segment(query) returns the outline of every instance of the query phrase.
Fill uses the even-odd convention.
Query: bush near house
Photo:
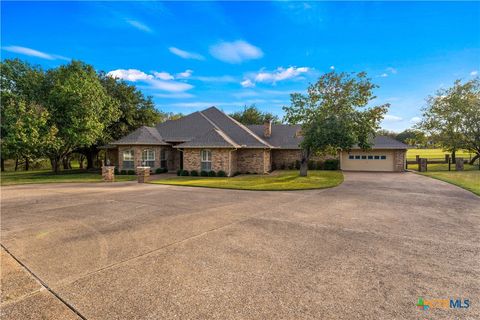
[[[135,173],[136,175],[135,170],[128,170],[127,173],[129,175],[135,175]]]
[[[209,171],[208,174],[209,177],[215,177],[216,176],[216,172],[212,170],[213,171]]]
[[[199,174],[197,170],[192,170],[190,173],[191,176],[198,176]]]
[[[217,176],[220,177],[226,177],[226,175],[225,171],[221,170],[219,172],[218,170]]]
[[[160,174],[168,172],[168,169],[166,168],[157,168],[155,171],[156,174]]]
[[[208,176],[208,172],[203,170],[200,172],[200,175],[203,177],[207,177]]]
[[[338,170],[339,168],[339,160],[337,159],[326,159],[324,163],[324,170]]]

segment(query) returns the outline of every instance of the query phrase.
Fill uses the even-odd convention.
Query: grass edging
[[[478,191],[467,185],[461,183],[450,178],[446,178],[441,176],[437,176],[434,174],[438,172],[422,172],[414,171],[412,170],[413,173],[430,178],[445,182],[456,186],[462,189],[472,193],[475,195],[480,196],[480,187]],[[470,171],[461,171],[464,172],[472,172]],[[443,171],[439,171],[440,174]]]
[[[186,187],[193,187],[234,190],[259,191],[289,191],[310,190],[331,188],[339,185],[343,182],[344,178],[341,171],[309,171],[308,177],[298,177],[298,171],[281,171],[276,175],[245,175],[234,177],[221,178],[217,177],[175,177],[150,181],[147,183]]]

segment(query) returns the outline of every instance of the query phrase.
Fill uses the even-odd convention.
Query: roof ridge
[[[242,128],[245,131],[256,139],[263,144],[271,148],[275,148],[274,147],[264,140],[259,137],[246,126],[241,123],[235,119],[231,117],[225,113],[222,112],[225,116]],[[219,111],[221,112],[220,109]]]
[[[211,123],[218,132],[222,132],[222,134],[221,134],[223,138],[227,137],[229,141],[233,142],[233,145],[239,146],[239,144],[237,143],[222,130],[210,119],[205,115],[204,115],[202,111],[197,111],[210,123]],[[216,108],[213,106],[211,107],[204,110],[207,110],[211,108]]]
[[[238,144],[232,139],[221,130],[215,128],[212,130],[214,130],[224,139],[229,143],[236,147],[240,147],[240,145]]]

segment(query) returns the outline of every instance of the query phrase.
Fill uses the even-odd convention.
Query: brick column
[[[149,180],[150,172],[150,167],[137,167],[137,179],[138,183],[144,183],[148,181]]]
[[[114,182],[114,171],[115,167],[113,166],[102,166],[102,180],[105,182]]]
[[[427,170],[427,159],[425,158],[419,158],[419,160],[418,167],[419,165],[418,171],[421,172],[426,172]]]

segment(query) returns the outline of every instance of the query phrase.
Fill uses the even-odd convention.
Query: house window
[[[125,150],[127,151],[123,151],[123,169],[133,169],[134,167],[134,150]]]
[[[366,155],[362,155],[361,158],[363,159],[367,159],[367,156]]]
[[[167,168],[167,155],[166,150],[162,149],[161,148],[160,155],[160,167],[163,168]]]
[[[354,159],[354,156],[353,155],[349,155],[349,159]]]
[[[386,160],[386,156],[384,155],[382,155],[381,158],[382,160]]]
[[[142,165],[145,166],[154,167],[155,165],[155,153],[153,149],[144,149],[142,153]]]
[[[212,163],[212,155],[210,150],[202,150],[201,153],[201,170],[204,171],[211,171]]]
[[[355,159],[360,159],[360,155],[355,155]]]
[[[373,158],[372,154],[371,156],[370,154],[368,157],[369,160],[372,160]]]
[[[376,160],[380,159],[380,156],[376,155],[374,157],[375,161]]]

